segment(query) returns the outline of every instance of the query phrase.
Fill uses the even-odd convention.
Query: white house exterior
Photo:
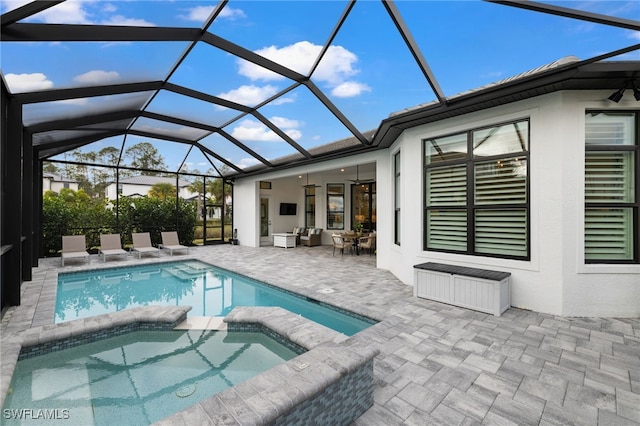
[[[161,183],[167,183],[176,186],[176,179],[171,177],[151,176],[142,175],[128,178],[120,179],[118,183],[112,182],[106,188],[106,198],[112,200],[116,199],[118,192],[121,197],[136,197],[147,196],[153,185]],[[191,182],[180,179],[178,182],[178,195],[185,199],[192,197],[197,194],[190,191]],[[117,190],[119,184],[120,191]]]
[[[312,173],[317,187],[316,227],[326,228],[326,184],[340,181],[339,168],[351,165],[374,163],[377,188],[377,267],[391,272],[407,285],[414,285],[414,265],[432,262],[511,272],[511,306],[564,316],[617,317],[640,317],[640,265],[638,261],[638,204],[637,196],[639,135],[640,103],[629,94],[616,104],[607,100],[612,90],[602,90],[560,90],[408,128],[402,132],[388,148],[366,153],[249,178],[237,179],[234,185],[234,201],[236,205],[260,205],[260,198],[267,197],[271,206],[293,201],[303,206],[304,196],[297,174]],[[427,228],[437,221],[431,215],[441,214],[447,208],[439,208],[432,199],[433,189],[426,196],[427,186],[439,183],[431,170],[429,140],[439,141],[443,147],[454,146],[457,135],[489,136],[499,134],[503,128],[510,128],[512,143],[518,134],[528,135],[523,155],[510,154],[511,171],[523,185],[516,208],[502,207],[485,212],[477,208],[473,226],[478,234],[472,253],[459,253],[450,249],[429,249],[435,230],[428,235]],[[616,180],[603,182],[602,187],[624,184],[623,195],[610,206],[588,205],[593,189],[587,181],[586,172],[598,174],[600,165],[585,167],[587,159],[610,154],[587,151],[589,133],[604,122],[619,125],[618,144],[630,154],[616,154],[616,161],[626,157],[615,165]],[[483,253],[481,230],[484,214],[490,218],[505,211],[509,218],[500,221],[501,226],[513,216],[521,228],[522,246],[513,254]],[[629,213],[624,222],[616,221],[623,235],[605,235],[603,244],[610,242],[614,245],[635,244],[631,254],[593,254],[593,248],[585,249],[585,238],[592,244],[595,238],[592,223],[586,224],[585,213],[589,218],[619,210]],[[260,211],[256,209],[235,209],[234,222],[241,245],[260,246]],[[271,207],[272,232],[283,232],[304,224],[304,212],[298,211],[297,217],[281,216]],[[450,196],[457,188],[449,188],[446,192],[449,210],[466,220],[464,204]],[[486,162],[471,169],[497,174],[503,162],[490,154],[492,165]],[[394,215],[399,207],[400,233],[395,236]],[[272,181],[272,190],[260,190],[259,181]],[[453,148],[443,164],[462,155]],[[330,244],[330,232],[324,232],[322,244]],[[400,167],[396,193],[396,154]],[[502,187],[496,187],[493,195],[499,198]],[[468,180],[458,179],[460,185],[468,185]],[[628,204],[617,205],[625,196]],[[457,180],[454,172],[448,184]],[[600,261],[597,256],[613,256]],[[430,209],[429,202],[437,206]],[[464,170],[464,165],[454,171]]]
[[[64,178],[59,175],[45,172],[43,176],[42,184],[43,192],[51,191],[59,193],[61,189],[65,188],[73,190],[78,192],[79,186],[78,182],[74,181],[70,179]]]

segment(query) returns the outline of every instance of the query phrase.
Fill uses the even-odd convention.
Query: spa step
[[[195,317],[189,317],[184,321],[175,327],[175,330],[227,330],[227,324],[223,322],[223,317],[217,317],[197,316]]]

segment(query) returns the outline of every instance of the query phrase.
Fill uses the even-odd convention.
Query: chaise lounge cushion
[[[300,245],[300,236],[305,234],[306,230],[305,228],[301,227],[294,227],[292,233],[296,235],[296,245]]]
[[[306,235],[300,235],[300,244],[308,246],[316,246],[321,245],[322,235],[322,228],[309,228]]]

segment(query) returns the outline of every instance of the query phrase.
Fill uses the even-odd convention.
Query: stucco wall
[[[611,108],[614,104],[602,101],[610,94],[605,92],[564,92],[547,95],[412,129],[405,131],[389,151],[389,158],[400,148],[402,161],[402,246],[390,248],[390,270],[405,283],[413,284],[412,265],[432,261],[512,272],[512,305],[541,312],[570,316],[609,316],[632,317],[640,316],[640,265],[585,265],[583,252],[584,224],[584,116],[585,108]],[[526,117],[530,118],[531,128],[530,140],[531,256],[530,261],[520,261],[422,251],[423,226],[422,221],[422,139]],[[622,109],[639,107],[628,101],[613,106]]]

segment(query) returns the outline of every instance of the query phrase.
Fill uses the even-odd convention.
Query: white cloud
[[[65,2],[58,4],[39,13],[34,16],[46,23],[67,24],[87,24],[91,23],[88,13],[84,7],[86,2],[80,1],[65,1]]]
[[[258,54],[302,74],[307,73],[312,63],[318,56],[323,46],[315,45],[307,41],[304,41],[280,48],[275,46],[266,47],[255,51]],[[245,76],[253,80],[277,80],[285,78],[281,76],[247,61],[240,59],[238,61],[240,74]]]
[[[185,15],[180,15],[180,18],[187,20],[194,21],[202,23],[209,17],[215,8],[215,6],[198,6],[188,10],[188,13]],[[218,18],[222,18],[232,20],[234,20],[246,17],[246,15],[243,10],[239,9],[235,9],[228,6],[222,10],[218,16]]]
[[[180,18],[191,21],[201,22],[201,23],[205,21],[209,16],[212,12],[216,6],[198,6],[193,8],[189,9],[187,15],[180,15]]]
[[[121,15],[114,15],[103,21],[100,23],[104,25],[125,26],[129,26],[152,27],[156,25],[143,19],[129,18],[125,17]]]
[[[318,67],[313,76],[315,80],[326,82],[333,85],[337,85],[360,72],[354,66],[358,59],[355,54],[340,46],[330,46]]]
[[[104,84],[119,80],[120,76],[118,72],[114,71],[93,70],[74,77],[74,81],[83,84],[91,85],[98,84]]]
[[[97,2],[94,0],[77,0],[73,1],[65,1],[36,14],[26,20],[33,22],[33,21],[56,24],[93,24],[97,22],[93,18],[98,14],[105,14],[114,13],[117,9],[116,5],[110,2]],[[119,15],[114,15],[100,22],[100,24],[109,25],[124,25],[147,26],[153,26],[155,25],[143,19],[129,18]],[[11,2],[3,1],[3,6],[8,5],[13,8],[26,2]],[[91,9],[97,13],[92,13]]]
[[[482,78],[487,78],[496,79],[502,77],[504,73],[503,71],[491,71],[479,76]]]
[[[635,32],[631,32],[628,36],[630,39],[639,40],[640,40],[640,31],[633,31]]]
[[[246,16],[245,12],[243,10],[239,9],[235,9],[228,6],[226,6],[221,12],[219,16],[219,17],[234,20],[241,18],[245,18]]]
[[[282,117],[274,116],[270,118],[270,121],[277,126],[281,128],[295,128],[300,127],[300,122],[296,120],[289,119]]]
[[[243,120],[238,126],[233,129],[232,136],[241,141],[245,140],[269,142],[277,142],[282,140],[281,138],[261,123],[256,122],[252,120]]]
[[[45,74],[41,73],[21,74],[14,74],[10,73],[5,75],[5,78],[12,93],[19,93],[37,91],[49,89],[53,88],[53,82],[47,78]]]
[[[1,11],[3,14],[22,6],[26,4],[31,2],[31,0],[2,0],[0,1]]]
[[[242,169],[255,165],[260,163],[261,162],[257,159],[253,157],[249,157],[247,158],[242,158],[236,165]],[[234,162],[230,159],[227,158],[228,161],[233,164]]]
[[[277,87],[269,85],[264,86],[244,85],[238,88],[217,95],[218,97],[244,105],[248,105],[253,106],[269,98],[277,93]]]
[[[332,89],[331,94],[336,97],[345,98],[357,96],[364,92],[371,92],[371,88],[365,84],[351,81],[346,82],[342,83]]]
[[[277,134],[261,123],[249,119],[245,119],[238,126],[233,129],[232,136],[241,141],[245,140],[265,142],[281,142],[282,140]],[[299,139],[303,135],[300,131],[294,128],[282,128],[285,134],[295,140]],[[294,120],[286,120],[290,123],[298,123]],[[277,117],[277,119],[285,121],[286,119]]]
[[[106,13],[112,13],[116,11],[117,9],[117,7],[112,3],[106,3],[102,5],[102,11]]]
[[[331,89],[335,95],[343,97],[356,96],[366,91],[371,91],[370,87],[363,83],[353,81],[353,77],[360,72],[355,66],[358,60],[356,55],[341,46],[330,46],[312,77],[316,81],[324,84]],[[285,47],[269,46],[254,52],[299,73],[306,74],[322,50],[322,46],[305,41],[301,41]],[[259,80],[266,81],[282,80],[284,77],[266,69],[242,59],[237,60],[239,74],[249,78],[253,81]]]
[[[280,105],[288,103],[292,103],[295,102],[294,97],[279,97],[269,104],[274,105]]]
[[[283,129],[285,134],[295,141],[299,140],[302,136],[302,132],[296,129]]]

